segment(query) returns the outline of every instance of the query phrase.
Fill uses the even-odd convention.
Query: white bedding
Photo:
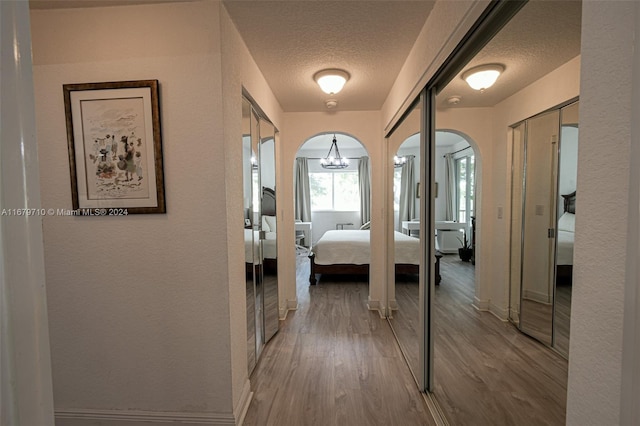
[[[556,255],[556,265],[573,265],[573,253],[575,225],[575,214],[566,212],[558,220],[557,250]]]
[[[331,230],[326,232],[316,244],[313,249],[315,256],[315,263],[319,265],[348,264],[364,265],[370,262],[370,230]],[[420,251],[420,243],[419,239],[408,236],[399,232],[395,231],[395,245],[396,263],[401,264],[408,264],[419,265]]]
[[[574,236],[575,236],[574,232],[566,231],[562,230],[558,230],[557,243],[557,250],[556,254],[557,260],[557,265],[573,265],[573,258]]]
[[[245,249],[245,261],[253,258],[256,264],[260,264],[259,257],[259,246],[258,231],[253,231],[250,229],[244,229]],[[266,238],[263,242],[263,248],[264,258],[273,259],[277,258],[276,232],[266,232]],[[253,247],[253,257],[251,253],[252,245]],[[253,239],[251,238],[253,233]]]

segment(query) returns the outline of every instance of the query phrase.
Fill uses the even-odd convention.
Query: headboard
[[[564,199],[564,212],[567,212],[575,214],[575,209],[576,191],[573,192],[562,196]]]
[[[267,187],[262,187],[262,198],[261,211],[262,215],[276,216],[276,199],[275,190]]]

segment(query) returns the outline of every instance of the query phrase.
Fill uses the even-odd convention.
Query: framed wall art
[[[150,213],[165,213],[164,179],[159,107],[158,80],[70,84],[63,85],[71,181],[73,209],[81,215],[93,214],[108,215],[116,211],[121,214]]]

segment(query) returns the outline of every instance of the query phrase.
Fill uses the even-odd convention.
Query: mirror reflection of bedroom
[[[243,148],[243,186],[245,255],[248,372],[253,371],[259,359],[265,344],[275,335],[279,328],[278,307],[278,272],[276,210],[276,177],[275,158],[277,131],[271,122],[257,112],[257,108],[247,98],[243,97],[242,112],[243,134],[242,142]]]
[[[365,284],[365,293],[367,289],[370,258],[369,228],[370,218],[370,181],[369,158],[365,148],[355,137],[337,132],[327,132],[310,137],[297,152],[294,169],[296,269],[298,285],[304,287],[335,282],[353,281]],[[299,288],[299,295],[309,293]]]
[[[421,178],[421,155],[420,138],[421,126],[420,122],[422,110],[419,102],[414,104],[398,126],[389,136],[387,140],[389,153],[388,158],[393,159],[392,170],[390,179],[393,208],[393,229],[389,231],[394,236],[388,235],[389,249],[393,249],[394,257],[388,261],[393,263],[393,267],[389,267],[388,284],[389,321],[405,358],[416,380],[423,375],[419,356],[420,350],[420,292],[421,283],[419,271],[421,244],[421,223],[419,189]]]
[[[451,422],[458,424],[483,424],[483,419],[500,419],[505,424],[523,424],[534,419],[537,424],[560,424],[565,416],[571,294],[573,224],[575,219],[578,116],[577,89],[565,90],[568,81],[579,82],[579,70],[581,6],[579,2],[527,2],[472,58],[468,58],[451,79],[436,89],[434,131],[434,181],[439,189],[431,204],[435,212],[436,246],[440,254],[440,283],[433,288],[432,325],[433,359],[425,361],[434,399]],[[464,78],[475,68],[494,65],[502,71],[494,87],[471,89]],[[457,253],[459,232],[466,235],[475,263],[462,261]],[[500,173],[510,177],[506,187],[496,188],[482,186],[483,176]],[[486,265],[482,253],[506,250],[508,255],[501,265]],[[491,277],[500,276],[500,270],[509,270],[509,286],[497,288]],[[510,247],[497,242],[504,236],[487,235],[486,230],[510,233]],[[514,413],[515,396],[531,402],[520,412]],[[509,293],[508,305],[495,307],[493,300],[505,298],[497,293]],[[453,178],[454,196],[445,201],[449,175]],[[481,401],[472,395],[485,394]],[[571,93],[563,98],[557,92]],[[500,417],[509,411],[510,418]],[[464,164],[455,163],[465,157]]]

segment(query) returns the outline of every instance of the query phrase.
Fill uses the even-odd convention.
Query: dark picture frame
[[[69,84],[63,85],[73,210],[79,215],[98,215],[156,213],[166,213],[159,101],[159,80],[133,81]]]

